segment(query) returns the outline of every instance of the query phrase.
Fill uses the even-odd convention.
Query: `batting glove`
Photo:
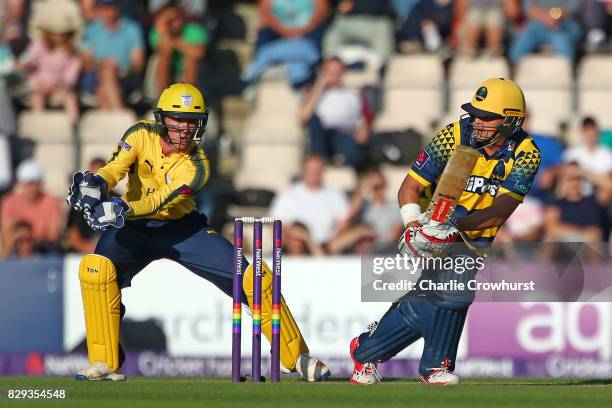
[[[458,229],[450,223],[442,223],[435,221],[430,221],[421,227],[408,227],[398,242],[398,247],[401,252],[413,256],[426,258],[431,257],[435,254],[439,254],[445,252],[448,246],[455,242],[458,236]]]

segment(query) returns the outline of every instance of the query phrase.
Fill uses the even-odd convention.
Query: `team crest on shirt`
[[[428,160],[429,158],[429,154],[425,151],[421,151],[417,157],[417,159],[415,160],[415,164],[417,166],[415,167],[422,168]]]
[[[183,94],[179,95],[180,98],[183,106],[187,108],[190,107],[193,101],[193,98],[191,94]]]
[[[504,162],[500,160],[495,166],[494,168],[491,176],[491,180],[495,182],[496,181],[498,182],[504,180],[506,176],[505,172],[506,172],[505,166]]]

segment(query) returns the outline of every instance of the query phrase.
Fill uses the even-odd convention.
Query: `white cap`
[[[23,161],[18,165],[16,173],[16,177],[18,182],[26,183],[27,182],[41,182],[43,179],[43,170],[39,164],[33,159],[29,159]]]

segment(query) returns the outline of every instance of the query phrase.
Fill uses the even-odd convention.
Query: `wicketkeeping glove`
[[[87,171],[88,172],[76,172],[73,176],[73,180],[66,200],[69,206],[80,212],[86,210],[90,211],[101,202],[106,200],[108,197],[108,188],[106,183],[102,177]]]
[[[121,228],[125,225],[125,216],[130,210],[129,205],[123,200],[119,198],[115,198],[109,201],[104,201],[95,206],[92,211],[86,210],[84,212],[85,219],[88,225],[94,230],[99,230],[104,231],[110,227]]]

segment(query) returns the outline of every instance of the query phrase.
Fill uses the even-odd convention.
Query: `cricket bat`
[[[427,218],[442,223],[449,219],[452,215],[475,165],[480,153],[476,150],[467,146],[457,145],[444,169],[436,188],[429,206],[426,212]]]

